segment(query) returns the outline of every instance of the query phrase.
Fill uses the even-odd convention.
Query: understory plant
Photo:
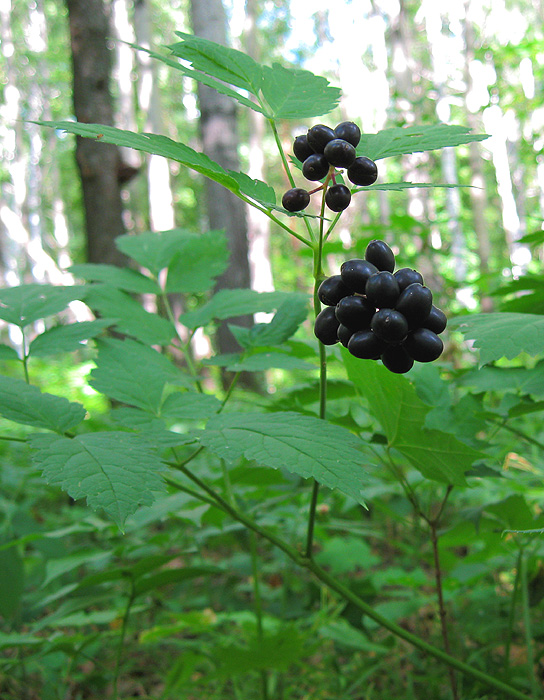
[[[170,650],[158,697],[178,697],[183,688],[197,687],[203,668],[215,684],[208,697],[326,697],[296,694],[305,685],[304,660],[333,644],[360,655],[362,667],[351,669],[353,681],[334,688],[338,697],[377,698],[388,691],[384,679],[410,647],[448,672],[435,697],[536,699],[543,692],[538,667],[542,623],[530,624],[538,595],[541,515],[535,510],[543,445],[526,424],[542,407],[544,367],[529,359],[541,353],[543,317],[519,312],[466,315],[447,322],[478,348],[480,366],[427,362],[402,370],[351,352],[334,336],[325,344],[313,336],[313,320],[323,312],[323,282],[340,272],[326,269],[324,252],[349,201],[369,192],[443,186],[405,182],[358,184],[381,159],[460,145],[487,138],[459,126],[441,124],[388,129],[375,134],[360,133],[354,146],[329,148],[324,171],[314,157],[315,188],[303,187],[305,160],[285,152],[277,124],[327,115],[337,107],[341,93],[324,79],[304,70],[258,64],[246,54],[182,33],[168,55],[151,54],[159,61],[261,113],[269,124],[292,193],[279,204],[273,188],[240,172],[227,171],[203,154],[163,136],[69,121],[43,124],[74,134],[167,157],[223,185],[311,253],[312,294],[284,290],[266,293],[243,289],[212,291],[216,278],[227,268],[228,248],[224,232],[176,230],[121,236],[116,245],[134,264],[129,268],[83,263],[70,269],[82,283],[67,287],[31,284],[0,290],[0,318],[19,333],[1,347],[0,413],[6,421],[1,438],[6,445],[0,573],[4,691],[22,697],[34,673],[48,678],[47,697],[65,697],[51,688],[68,687],[107,640],[113,697],[129,697],[123,686],[130,632],[135,626],[142,657],[157,663],[158,648]],[[36,476],[67,493],[75,520],[60,527],[37,527],[37,518],[20,515],[24,494],[6,495],[28,453],[34,490]],[[192,350],[195,334],[243,314],[272,313],[271,321],[248,328],[230,324],[241,352],[199,359]],[[58,356],[93,362],[81,403],[48,386],[34,384],[45,366],[70,370]],[[246,372],[275,372],[284,390],[254,395],[237,384]],[[77,300],[92,310],[94,320],[71,322],[66,310]],[[223,610],[226,589],[240,585],[242,568],[248,588],[241,587],[236,610]],[[400,665],[398,688],[415,698],[413,673]],[[349,290],[326,307],[334,325],[340,298],[368,299],[364,292]],[[504,436],[513,433],[528,447],[524,460],[509,449]],[[368,524],[380,512],[395,532],[378,532]],[[392,300],[385,326],[411,303]],[[219,547],[213,559],[206,555],[222,537],[243,561]],[[403,624],[426,611],[433,624]],[[410,567],[400,550],[411,542],[410,557],[422,554]],[[394,278],[393,268],[376,267],[379,280]],[[50,548],[53,553],[44,570],[36,562]],[[217,379],[222,371],[232,378],[226,391]],[[69,540],[73,545],[67,555],[53,545]],[[81,535],[91,536],[88,550],[77,544]],[[240,631],[236,641],[225,632],[231,624]],[[354,132],[342,125],[329,139]],[[303,596],[305,616],[291,596]],[[160,620],[149,611],[160,599]],[[427,322],[403,330],[401,340]],[[189,602],[176,608],[174,592]],[[507,363],[523,353],[523,365]],[[80,498],[96,513],[80,508]]]

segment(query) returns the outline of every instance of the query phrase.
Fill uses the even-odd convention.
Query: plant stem
[[[21,361],[23,365],[24,375],[26,383],[30,384],[28,365],[28,361],[29,355],[27,351],[27,340],[23,328],[21,329],[22,339],[22,359]]]
[[[317,317],[321,309],[321,304],[317,294],[323,275],[322,263],[324,239],[324,221],[325,195],[330,175],[325,180],[323,188],[318,244],[314,247],[313,266],[314,285],[313,296],[314,315]],[[319,418],[326,419],[327,368],[326,349],[322,342],[318,340],[320,362],[319,387]],[[308,519],[306,546],[306,557],[311,559],[313,555],[313,538],[315,523],[316,511],[319,488],[319,483],[314,479]]]
[[[544,450],[544,443],[543,443],[520,430],[516,428],[509,425],[505,422],[508,419],[504,419],[504,421],[488,417],[485,419],[491,422],[498,426],[498,430],[502,428],[506,430],[528,442],[538,447],[539,449]]]
[[[183,352],[187,366],[199,393],[203,393],[203,388],[194,364],[190,348],[190,345],[195,332],[194,330],[193,330],[186,342],[181,338],[177,330],[176,321],[166,291],[163,291],[160,297],[163,303],[167,316],[173,327],[181,343]]]
[[[433,555],[436,585],[439,608],[439,612],[441,628],[444,650],[449,654],[451,653],[448,633],[447,616],[443,595],[442,576],[438,546],[437,524],[437,520],[429,521]],[[457,681],[454,670],[451,666],[448,669],[453,700],[458,700]]]
[[[535,699],[540,696],[535,671],[535,662],[534,645],[531,626],[529,603],[529,597],[527,571],[527,559],[524,548],[522,547],[520,561],[520,582],[524,629],[527,654],[528,671],[531,691],[531,697]]]
[[[230,505],[210,488],[183,466],[182,470],[210,496],[226,512],[232,517],[283,551],[295,564],[310,571],[325,585],[353,604],[366,615],[380,626],[432,657],[459,671],[465,675],[481,682],[491,688],[495,689],[516,700],[535,700],[511,686],[453,657],[441,649],[432,645],[376,612],[372,607],[350,589],[325,571],[312,560],[302,555],[293,547],[269,530],[261,526],[238,509]]]

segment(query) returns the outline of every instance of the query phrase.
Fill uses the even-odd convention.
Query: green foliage
[[[463,697],[477,699],[485,692],[529,700],[522,690],[536,665],[520,648],[531,649],[530,612],[543,625],[535,600],[540,596],[542,432],[538,416],[543,407],[542,359],[528,369],[523,356],[514,367],[506,362],[522,353],[537,357],[543,352],[538,315],[526,313],[467,315],[453,322],[480,351],[482,365],[501,359],[501,365],[469,369],[451,337],[453,362],[415,368],[406,376],[393,375],[377,362],[356,360],[345,350],[318,345],[308,320],[310,289],[322,280],[324,260],[347,251],[331,237],[337,221],[298,213],[305,221],[277,218],[276,193],[268,184],[225,169],[185,144],[154,134],[137,134],[107,126],[44,121],[66,132],[167,157],[222,185],[304,244],[294,264],[313,263],[313,278],[299,274],[301,292],[212,289],[229,262],[225,232],[178,229],[119,237],[118,246],[138,270],[82,263],[70,271],[86,283],[67,288],[29,284],[0,291],[0,317],[23,337],[18,347],[0,346],[0,412],[2,416],[0,494],[0,613],[7,619],[0,646],[9,652],[0,669],[15,679],[17,698],[36,677],[52,698],[76,691],[86,695],[121,697],[145,667],[148,695],[162,687],[162,697],[346,697],[399,695],[399,678],[410,678],[410,693],[449,699],[442,662],[463,673]],[[341,94],[322,77],[278,64],[262,65],[242,53],[184,33],[167,57],[147,51],[166,65],[265,115],[281,150],[277,120],[316,117],[336,109]],[[485,140],[461,126],[433,124],[363,134],[358,152],[376,160]],[[226,319],[240,352],[201,358],[192,350],[196,330],[210,334]],[[465,663],[443,652],[441,619],[456,618],[454,647],[475,650]],[[82,300],[98,318],[76,324],[65,310],[72,300]],[[351,191],[392,190],[438,186],[434,183],[390,182]],[[248,391],[239,380],[242,372],[262,372],[263,392]],[[412,236],[416,223],[409,217],[392,217],[394,235]],[[239,327],[235,318],[260,312],[274,314],[269,322]],[[397,637],[417,648],[416,654],[394,648]],[[27,383],[39,376],[38,386],[56,385],[58,396]],[[370,223],[364,235],[383,235],[384,229]],[[88,658],[98,671],[91,681],[86,670]],[[176,294],[183,312],[176,318],[172,296]],[[368,239],[356,240],[353,253],[358,255]],[[84,409],[98,395],[101,409]],[[402,254],[412,262],[411,243]]]

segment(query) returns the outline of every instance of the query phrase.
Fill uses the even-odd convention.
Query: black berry
[[[408,324],[404,316],[399,312],[393,309],[387,308],[382,308],[373,315],[370,325],[371,330],[381,339],[388,343],[397,344],[402,342],[408,334]]]
[[[314,153],[314,152],[310,145],[308,144],[307,135],[301,135],[296,137],[293,146],[293,151],[295,156],[300,162],[304,162],[308,157]]]
[[[282,198],[282,205],[287,211],[292,212],[300,211],[306,208],[310,201],[310,195],[305,189],[299,188],[294,188],[286,191]]]
[[[311,148],[317,153],[323,153],[325,147],[328,142],[336,138],[335,132],[329,127],[322,124],[318,124],[310,128],[307,133],[307,141]]]
[[[353,184],[361,186],[367,186],[371,185],[376,181],[378,173],[376,163],[367,157],[362,156],[356,158],[353,164],[347,169],[347,177]]]
[[[350,339],[353,334],[352,330],[342,324],[340,324],[337,332],[337,336],[342,345],[347,348]]]
[[[401,291],[411,284],[416,283],[423,285],[424,283],[422,275],[417,271],[413,269],[407,268],[402,268],[397,270],[394,274],[399,284]]]
[[[383,353],[387,346],[385,342],[377,337],[370,329],[356,332],[351,336],[347,346],[349,353],[360,359],[377,359]]]
[[[347,168],[356,160],[356,154],[355,147],[346,140],[335,138],[327,143],[324,149],[324,155],[329,163],[334,166],[340,168]]]
[[[427,318],[431,310],[432,304],[432,294],[430,289],[418,283],[413,283],[407,287],[401,292],[397,302],[394,306],[399,311],[405,316],[411,328],[416,328],[422,325]]]
[[[365,298],[361,296],[352,295],[345,297],[339,301],[336,307],[336,316],[340,323],[355,331],[370,327],[370,322],[376,311],[375,307]]]
[[[347,141],[355,147],[358,145],[361,137],[361,132],[358,126],[353,122],[347,121],[339,124],[335,127],[334,132],[337,138]]]
[[[344,283],[355,293],[364,294],[367,281],[370,276],[378,272],[378,269],[371,263],[362,259],[352,259],[344,262],[341,266],[341,277]]]
[[[380,358],[387,369],[394,373],[402,374],[408,372],[413,366],[414,360],[406,351],[402,345],[391,346],[384,350]]]
[[[447,320],[446,316],[443,311],[432,305],[430,313],[422,324],[423,327],[428,329],[432,331],[438,335],[444,331],[447,325]]]
[[[325,202],[329,209],[335,212],[339,212],[344,210],[349,206],[351,199],[351,191],[344,185],[339,184],[329,187],[325,195]]]
[[[391,272],[387,271],[380,271],[368,278],[365,290],[368,299],[379,308],[394,308],[399,297],[400,290],[397,281]]]
[[[335,307],[331,306],[327,306],[316,316],[314,327],[314,335],[325,345],[332,345],[338,342],[337,330],[340,324],[335,315]]]
[[[403,344],[403,346],[409,355],[415,360],[423,363],[427,362],[431,362],[437,359],[441,354],[443,350],[443,343],[436,333],[426,328],[418,328],[409,334]]]
[[[309,156],[304,162],[302,168],[302,173],[308,180],[315,181],[320,180],[326,176],[329,170],[329,163],[324,155],[315,153]]]
[[[389,246],[382,240],[373,240],[368,245],[365,252],[365,259],[373,264],[381,271],[393,272],[395,265],[395,257],[393,252]]]
[[[330,306],[336,306],[341,299],[351,294],[351,290],[344,283],[340,275],[335,275],[323,280],[318,289],[318,297],[321,303]]]

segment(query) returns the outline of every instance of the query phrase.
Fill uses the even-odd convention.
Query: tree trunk
[[[213,181],[206,180],[207,216],[210,229],[226,229],[230,253],[229,267],[217,280],[216,291],[227,288],[250,288],[250,271],[248,257],[248,240],[246,211],[244,203],[229,191]],[[226,169],[237,171],[240,167],[237,149],[238,145],[236,104],[232,99],[219,93],[211,88],[198,83],[198,95],[200,114],[200,127],[203,149],[206,154]],[[226,46],[226,16],[221,0],[191,0],[191,19],[194,34]],[[241,350],[225,322],[218,327],[215,341],[221,353],[232,353]],[[248,315],[228,321],[237,325],[252,326],[253,318]],[[246,386],[259,386],[251,375],[243,378]],[[228,377],[223,379],[228,382]]]
[[[73,98],[75,115],[79,122],[113,125],[112,99],[109,86],[111,71],[111,53],[106,43],[109,32],[109,22],[103,0],[66,0],[69,16],[73,71]],[[117,236],[125,233],[121,200],[120,175],[123,171],[118,147],[91,139],[77,137],[76,158],[82,182],[87,238],[88,261],[124,266],[128,259],[117,250],[114,241]]]

